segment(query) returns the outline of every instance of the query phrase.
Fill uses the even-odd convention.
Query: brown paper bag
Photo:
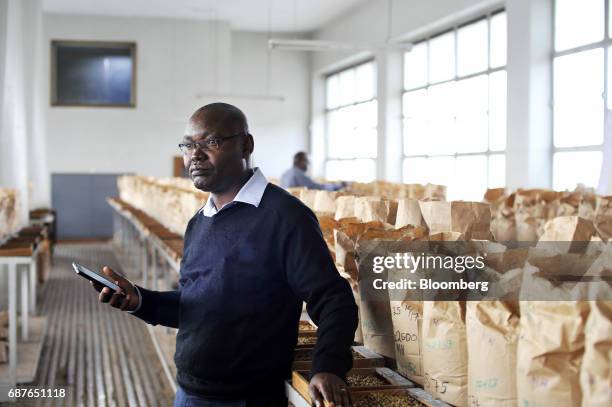
[[[337,221],[334,231],[334,238],[336,258],[336,265],[343,268],[346,273],[357,281],[357,265],[355,261],[355,250],[358,239],[367,231],[371,229],[380,229],[384,230],[386,226],[381,222],[361,222],[356,218],[345,218]]]
[[[356,218],[345,218],[336,222],[334,232],[335,263],[341,275],[349,282],[356,302],[359,308],[361,307],[358,280],[358,270],[355,255],[356,246],[358,238],[371,228],[385,228],[381,222],[376,222],[362,223]],[[355,334],[355,342],[359,343],[363,343],[363,338],[361,324],[361,319]]]
[[[602,196],[597,198],[597,202],[595,211],[593,224],[597,232],[602,239],[607,240],[612,239],[612,196]]]
[[[593,221],[594,219],[595,207],[596,209],[597,196],[594,194],[583,194],[580,202],[578,208],[578,216]]]
[[[395,224],[395,222],[397,211],[397,202],[382,198],[378,196],[368,196],[364,197],[357,197],[354,202],[355,217],[359,218],[363,222],[379,221],[391,224]]]
[[[286,189],[290,194],[299,199],[302,192],[303,191],[307,189],[306,187],[289,187],[291,188],[286,188]]]
[[[491,301],[467,301],[466,320],[467,343],[468,353],[468,400],[470,405],[488,406],[513,407],[517,406],[516,378],[516,357],[519,329],[519,307],[518,302]]]
[[[359,294],[357,275],[352,276],[345,272],[343,266],[337,266],[338,271],[341,276],[348,282],[351,288],[356,304],[359,309],[361,305]],[[361,322],[358,318],[358,324],[357,328],[355,332],[354,341],[359,344],[363,344],[363,337],[362,333]]]
[[[565,245],[568,252],[577,252],[582,250],[590,240],[595,231],[592,222],[586,219],[581,218],[577,216],[562,216],[549,220],[544,227],[544,232],[540,237],[539,242],[573,242],[575,243]],[[551,244],[538,244],[539,247],[546,246],[551,246]]]
[[[492,219],[491,222],[491,232],[494,238],[498,242],[509,242],[517,240],[517,231],[516,222],[514,216],[511,217],[499,216]]]
[[[446,200],[446,193],[447,187],[442,185],[428,184],[425,185],[422,199],[423,198],[431,198],[441,200]]]
[[[409,225],[420,226],[424,226],[425,223],[422,217],[420,208],[418,200],[414,199],[405,198],[398,201],[397,213],[396,218],[395,227],[400,228]]]
[[[424,301],[423,306],[423,356],[424,388],[435,397],[446,402],[458,407],[467,407],[467,389],[468,385],[467,368],[467,349],[465,319],[465,302],[457,301]]]
[[[555,217],[559,202],[562,193],[554,191],[541,189],[534,189],[526,190],[518,189],[515,194],[514,203],[514,208],[518,241],[537,241],[542,232],[543,227],[546,221]]]
[[[331,253],[334,254],[335,243],[334,240],[334,229],[337,224],[333,217],[333,213],[315,213],[318,221],[325,241]]]
[[[313,206],[315,212],[327,212],[336,213],[336,199],[344,195],[346,193],[337,191],[317,190],[315,196]]]
[[[551,405],[559,407],[579,406],[581,402],[581,391],[579,381],[580,367],[584,350],[584,335],[585,323],[588,312],[588,301],[520,301],[521,322],[517,361],[517,385],[519,405]]]
[[[312,210],[314,211],[314,202],[317,191],[317,190],[306,189],[302,189],[300,193],[299,199],[307,206]]]
[[[552,405],[558,407],[580,406],[581,402],[581,393],[579,377],[585,342],[585,325],[589,310],[588,301],[573,301],[572,298],[586,298],[582,293],[587,287],[583,284],[574,282],[558,283],[546,278],[538,277],[538,268],[526,263],[521,295],[524,298],[523,290],[546,293],[556,300],[546,301],[520,301],[520,333],[517,351],[517,392],[519,405]]]
[[[429,229],[431,234],[442,232],[458,232],[463,234],[467,240],[472,239],[488,239],[490,236],[490,230],[491,212],[488,204],[478,202],[456,201],[451,202],[431,201],[421,201],[419,204],[424,219]]]
[[[516,228],[517,240],[523,242],[534,242],[538,240],[539,230],[545,221],[541,218],[539,219],[526,212],[517,212],[515,216],[515,222]]]
[[[425,194],[425,186],[418,184],[400,184],[398,194],[395,199],[402,199],[406,198],[413,199],[423,199]]]
[[[391,318],[390,302],[388,292],[381,290],[379,298],[374,299],[366,297],[365,293],[372,292],[367,288],[372,286],[372,278],[381,279],[387,282],[388,275],[387,271],[376,275],[372,270],[372,257],[377,256],[386,256],[391,252],[401,252],[401,242],[386,240],[364,240],[360,239],[357,244],[356,255],[359,270],[358,277],[359,281],[360,303],[359,311],[364,345],[373,351],[389,358],[395,358],[395,346],[393,324]],[[362,237],[368,234],[366,232]]]
[[[337,197],[335,201],[336,205],[335,219],[338,220],[346,218],[353,218],[355,215],[355,195],[346,195],[344,196]]]
[[[582,407],[605,407],[610,406],[612,399],[611,391],[612,383],[612,301],[590,301],[589,306],[589,315],[586,324],[586,337],[585,350],[580,372],[580,382],[582,393]]]
[[[390,303],[395,345],[395,356],[398,372],[409,379],[421,385],[424,383],[423,376],[422,345],[422,315],[423,301],[391,301]]]
[[[503,188],[493,188],[487,189],[487,190],[484,195],[484,201],[487,203],[492,204],[503,200],[505,196],[506,192],[505,188],[501,187]]]

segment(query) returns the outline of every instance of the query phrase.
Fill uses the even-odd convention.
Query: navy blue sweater
[[[307,303],[307,310],[318,329],[311,374],[322,372],[333,373],[344,378],[353,363],[350,349],[357,323],[357,308],[349,285],[338,273],[322,236],[316,216],[300,201],[275,185],[268,184],[258,208],[242,202],[234,202],[211,218],[199,212],[189,221],[185,234],[184,253],[180,269],[179,291],[155,292],[139,287],[142,298],[142,307],[135,315],[150,323],[178,328],[175,358],[178,382],[185,390],[207,397],[224,399],[243,398],[281,389],[284,380],[289,377],[303,300]]]

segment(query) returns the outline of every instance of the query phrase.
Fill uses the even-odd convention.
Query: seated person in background
[[[294,155],[293,162],[293,167],[282,174],[281,181],[281,186],[284,188],[299,187],[306,187],[310,189],[316,189],[334,191],[338,190],[346,186],[346,183],[336,183],[320,184],[311,179],[306,173],[308,168],[309,160],[307,154],[304,152],[299,152]]]

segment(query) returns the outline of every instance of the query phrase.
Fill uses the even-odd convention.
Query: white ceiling
[[[229,21],[232,28],[238,30],[267,31],[270,26],[271,31],[296,32],[304,32],[317,29],[366,0],[102,0],[44,0],[44,12],[87,15],[103,15],[133,17],[151,17],[220,20]]]

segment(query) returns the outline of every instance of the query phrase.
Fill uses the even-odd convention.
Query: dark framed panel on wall
[[[94,41],[52,40],[51,45],[51,106],[58,106],[127,107],[136,107],[136,42],[110,42]]]

